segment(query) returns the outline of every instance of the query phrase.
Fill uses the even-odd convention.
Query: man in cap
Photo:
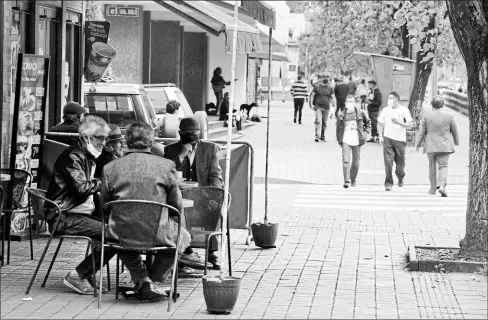
[[[222,171],[219,163],[217,153],[220,149],[215,143],[207,141],[203,141],[199,139],[200,133],[200,124],[194,117],[183,118],[180,122],[179,129],[180,141],[174,143],[166,146],[164,157],[175,162],[176,166],[176,170],[181,171],[183,178],[193,181],[197,181],[201,187],[210,186],[221,188],[223,187]],[[204,269],[204,263],[197,253],[189,247],[184,253],[180,259],[180,264],[188,267]],[[220,269],[220,263],[217,257],[214,253],[218,248],[218,243],[215,236],[210,244],[210,253],[207,261],[213,264],[214,269]]]
[[[124,138],[119,127],[113,123],[109,125],[110,130],[108,138],[100,156],[96,160],[96,164],[95,177],[101,177],[103,170],[102,172],[104,166],[111,161],[122,157],[123,153],[124,141],[123,143]]]
[[[73,133],[77,133],[82,119],[85,112],[86,112],[84,107],[74,101],[70,101],[64,106],[63,111],[63,121],[57,125],[49,128],[49,132]],[[70,145],[77,141],[77,137],[54,137],[51,139]]]

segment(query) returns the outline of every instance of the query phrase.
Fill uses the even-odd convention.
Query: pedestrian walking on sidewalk
[[[407,107],[403,106],[399,103],[400,98],[398,93],[394,91],[389,94],[387,106],[381,112],[378,118],[378,122],[379,142],[383,144],[383,149],[385,169],[386,176],[385,181],[385,191],[392,191],[393,182],[392,171],[394,162],[396,166],[395,173],[398,179],[398,186],[402,188],[404,184],[405,168],[406,131],[412,127],[413,120]]]
[[[382,95],[378,88],[376,88],[376,82],[373,80],[368,81],[368,86],[370,90],[370,93],[366,102],[368,103],[367,107],[368,115],[371,120],[372,126],[371,139],[367,142],[378,142],[379,133],[378,132],[378,118],[381,106],[382,100]]]
[[[342,149],[342,158],[344,181],[343,188],[355,187],[360,163],[360,149],[363,144],[365,144],[367,137],[371,130],[371,122],[370,120],[364,111],[357,108],[354,103],[355,100],[353,95],[349,95],[346,100],[346,107],[344,111],[340,113],[337,120],[336,133],[338,142]]]
[[[364,110],[366,106],[366,98],[368,94],[369,90],[366,85],[365,83],[365,79],[362,79],[361,82],[358,87],[357,90],[356,94],[360,97],[361,101],[361,110]]]
[[[343,82],[341,78],[337,78],[335,79],[336,85],[334,91],[337,104],[336,107],[335,114],[337,118],[339,116],[337,115],[345,109],[345,104],[348,93],[350,89],[349,90],[349,85]]]
[[[308,88],[306,83],[302,80],[302,76],[298,74],[297,80],[298,81],[294,82],[291,88],[291,93],[294,99],[294,123],[296,123],[297,121],[297,114],[298,112],[298,123],[302,125],[302,111],[305,100],[308,100]]]
[[[449,155],[455,152],[455,146],[459,146],[459,138],[457,126],[453,114],[445,109],[442,97],[438,96],[431,101],[432,110],[425,112],[421,120],[420,126],[416,143],[417,152],[424,141],[424,153],[427,153],[429,164],[429,171],[430,187],[429,194],[435,195],[438,189],[442,197],[447,197],[446,189],[448,169]]]
[[[325,142],[326,138],[325,134],[327,126],[328,116],[329,111],[332,100],[333,89],[329,86],[327,78],[324,78],[321,83],[317,84],[314,88],[312,92],[312,101],[313,109],[315,112],[315,142],[319,142],[321,140]]]

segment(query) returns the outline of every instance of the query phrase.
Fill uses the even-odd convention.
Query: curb
[[[408,246],[407,259],[409,271],[437,272],[451,272],[474,273],[478,271],[478,269],[483,267],[483,263],[481,262],[454,261],[448,260],[419,260],[416,255],[415,248],[430,249],[434,248],[439,249],[459,249],[459,247],[444,247],[422,246]]]

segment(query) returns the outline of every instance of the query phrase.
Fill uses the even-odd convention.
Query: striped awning
[[[242,0],[242,8],[246,11],[248,15],[252,17],[260,23],[274,29],[276,28],[276,13],[274,9],[268,5],[263,1],[257,0]]]

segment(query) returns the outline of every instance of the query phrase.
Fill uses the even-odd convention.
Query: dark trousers
[[[336,118],[338,118],[338,114],[344,110],[345,108],[345,100],[340,99],[336,99],[337,101],[337,105],[335,113]]]
[[[223,90],[221,85],[213,85],[212,88],[213,86],[214,93],[216,97],[216,106],[218,114],[220,114],[220,109],[223,99]]]
[[[100,266],[101,254],[101,231],[102,225],[101,221],[94,219],[90,215],[72,213],[68,213],[62,227],[62,233],[66,235],[76,235],[89,237],[98,242],[92,243],[95,247],[95,270],[93,270],[92,263],[92,259],[91,255],[87,256],[75,269],[83,279],[88,278],[93,274],[97,272]],[[134,283],[138,282],[145,277],[149,276],[154,281],[163,281],[172,269],[172,265],[174,254],[164,253],[158,253],[155,258],[149,275],[142,261],[141,255],[137,252],[125,251],[120,251],[119,255],[123,263],[130,272]],[[114,248],[104,248],[104,265],[110,261],[117,252]]]
[[[297,116],[297,111],[298,113],[298,120],[300,124],[302,120],[302,111],[304,104],[304,98],[294,98],[294,117],[296,120]]]
[[[404,171],[405,167],[405,151],[407,143],[403,141],[399,141],[384,137],[383,146],[384,159],[385,169],[386,176],[384,186],[393,186],[393,178],[392,174],[393,166],[394,162],[396,166],[395,173],[399,181],[404,179],[405,173]]]
[[[378,123],[379,112],[369,112],[368,110],[369,119],[370,117],[372,127],[371,136],[373,137],[377,137],[379,136],[378,129],[377,127]]]
[[[364,95],[362,95],[360,96],[361,100],[361,110],[364,110],[366,106],[366,97],[368,96]]]

